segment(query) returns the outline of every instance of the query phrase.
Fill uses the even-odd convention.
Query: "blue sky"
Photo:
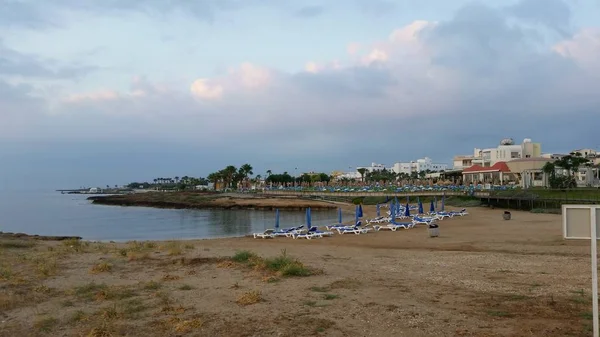
[[[69,186],[119,184],[136,179],[181,175],[203,176],[226,165],[252,163],[257,174],[266,171],[344,170],[374,161],[389,164],[427,156],[448,164],[454,154],[470,153],[474,147],[491,147],[504,137],[529,138],[542,143],[542,150],[550,153],[600,145],[595,126],[600,124],[600,95],[596,94],[600,76],[600,5],[594,0],[451,1],[433,0],[290,1],[260,0],[136,1],[0,0],[0,170],[0,189],[13,189],[27,185],[51,188]]]

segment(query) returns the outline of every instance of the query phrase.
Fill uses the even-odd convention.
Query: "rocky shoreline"
[[[2,232],[0,230],[0,239],[29,239],[47,241],[53,241],[76,240],[81,240],[83,237],[75,236],[48,236],[32,235],[24,233],[20,233]]]
[[[216,194],[185,192],[173,192],[169,193],[153,192],[148,193],[121,195],[99,196],[93,196],[88,198],[93,204],[113,206],[136,207],[147,207],[167,209],[203,209],[250,210],[273,210],[277,209],[288,210],[302,210],[309,207],[314,210],[328,210],[337,208],[338,206],[332,203],[321,201],[309,200],[297,198],[284,198],[253,196],[243,195],[237,196],[229,194]]]

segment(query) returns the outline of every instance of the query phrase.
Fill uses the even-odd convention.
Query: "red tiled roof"
[[[483,167],[478,165],[474,165],[468,168],[463,170],[463,173],[485,172],[510,172],[510,170],[505,162],[497,162],[497,163],[490,167]]]

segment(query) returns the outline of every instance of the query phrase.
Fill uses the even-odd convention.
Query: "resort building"
[[[347,172],[338,171],[334,171],[329,175],[331,176],[333,180],[353,180],[361,180],[361,176],[359,172],[355,171]]]
[[[429,172],[438,171],[444,171],[448,169],[448,164],[433,163],[429,157],[424,157],[426,158],[418,159],[416,161],[406,162],[399,162],[395,163],[391,169],[393,171],[396,173],[401,173],[410,174],[414,172],[429,171]]]
[[[370,167],[358,167],[356,168],[357,170],[362,169],[366,169],[368,172],[381,171],[387,168],[382,164],[378,164],[373,162]]]
[[[472,155],[458,155],[454,157],[453,164],[453,169],[465,169],[476,165],[483,167],[491,167],[500,162],[507,162],[518,159],[529,158],[536,158],[541,156],[541,143],[533,143],[531,139],[525,138],[521,144],[515,144],[512,138],[507,138],[502,140],[498,146],[494,148],[489,148],[485,149],[475,148]]]

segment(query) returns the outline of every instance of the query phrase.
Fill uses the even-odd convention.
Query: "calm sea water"
[[[93,205],[85,199],[90,195],[63,195],[57,192],[13,192],[9,193],[0,191],[0,231],[44,235],[67,235],[80,236],[87,240],[117,241],[138,240],[157,240],[203,238],[234,237],[262,231],[267,228],[273,228],[275,220],[274,211],[236,210],[174,210],[137,207],[128,207]],[[280,227],[296,226],[305,223],[305,213],[301,211],[280,211]],[[312,211],[312,225],[323,225],[336,222],[337,216],[336,210]]]

